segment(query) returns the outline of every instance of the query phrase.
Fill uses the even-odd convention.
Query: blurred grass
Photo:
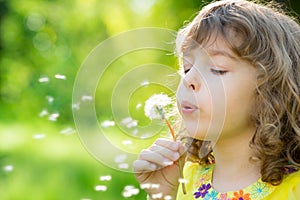
[[[129,173],[119,172],[101,164],[91,157],[84,148],[76,134],[66,135],[60,134],[61,130],[55,125],[41,128],[48,131],[44,133],[44,138],[34,139],[35,134],[43,134],[38,131],[40,126],[31,126],[19,124],[0,124],[0,131],[1,132],[0,139],[0,199],[9,200],[27,200],[38,199],[49,200],[98,199],[145,199],[145,194],[142,190],[137,196],[126,198],[122,196],[122,192],[127,185],[132,185],[137,188],[139,187],[133,175]],[[96,191],[94,187],[98,185],[107,185],[107,191]],[[112,175],[111,181],[100,181],[99,176]],[[6,166],[13,166],[12,172],[4,170]]]

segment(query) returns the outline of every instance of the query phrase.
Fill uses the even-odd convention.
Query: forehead
[[[232,49],[228,44],[223,38],[224,37],[214,37],[216,38],[212,38],[205,43],[204,44],[200,44],[195,41],[194,40],[190,47],[186,47],[184,51],[183,52],[183,57],[185,58],[194,57],[201,53],[206,55],[207,56],[211,57],[216,56],[223,56],[228,57],[232,59],[238,59],[238,56],[234,53]]]

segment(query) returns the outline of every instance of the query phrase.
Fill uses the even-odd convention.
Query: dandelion
[[[156,119],[160,119],[164,120],[168,127],[171,133],[174,142],[176,139],[175,133],[168,119],[167,113],[171,117],[173,113],[174,115],[174,103],[170,97],[168,95],[164,94],[156,94],[152,96],[145,102],[144,112],[145,110],[145,115],[151,119],[151,120]],[[183,179],[182,169],[182,165],[178,159],[179,165],[180,178]],[[181,183],[182,187],[183,193],[186,194],[185,183],[183,182]],[[170,111],[168,113],[164,112],[166,111]]]

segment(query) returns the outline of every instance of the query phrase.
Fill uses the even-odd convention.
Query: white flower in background
[[[170,97],[168,95],[164,94],[153,94],[145,103],[145,108],[144,106],[145,115],[152,120],[155,119],[162,119],[166,118],[164,110],[169,110],[173,108],[174,103]],[[171,111],[169,114],[172,113]]]

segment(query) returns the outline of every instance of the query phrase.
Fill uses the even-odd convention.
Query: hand
[[[141,185],[145,185],[148,186],[143,188],[150,196],[155,195],[162,194],[162,199],[167,195],[171,196],[173,200],[176,198],[177,190],[179,184],[178,180],[180,176],[178,161],[181,155],[185,152],[185,148],[181,142],[176,141],[176,142],[163,139],[157,139],[154,144],[147,149],[143,150],[140,154],[138,160],[134,161],[133,166],[134,171],[137,179]],[[151,187],[153,184],[160,187]]]

